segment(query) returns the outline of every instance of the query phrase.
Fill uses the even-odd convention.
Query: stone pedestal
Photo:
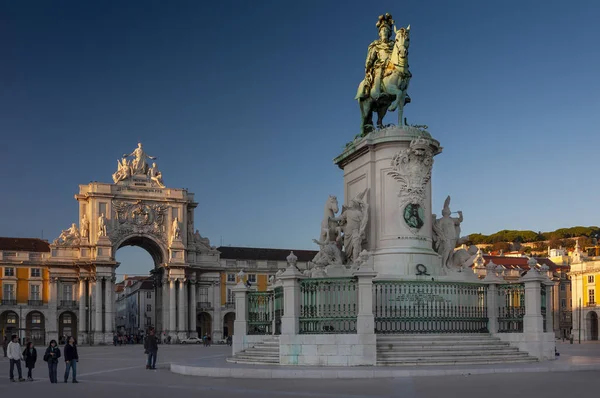
[[[232,289],[235,297],[236,313],[234,324],[234,333],[232,341],[232,356],[244,349],[244,344],[246,340],[247,326],[247,303],[246,299],[248,290],[244,283],[241,281]]]
[[[333,161],[344,171],[344,195],[346,205],[353,198],[368,188],[366,201],[369,205],[369,220],[366,231],[366,245],[362,245],[374,255],[374,269],[380,278],[393,278],[412,279],[416,274],[416,265],[421,264],[425,265],[430,275],[444,275],[439,255],[432,249],[432,216],[430,175],[433,159],[442,149],[438,141],[432,138],[430,134],[420,128],[406,127],[391,127],[373,132],[348,144],[345,151]]]

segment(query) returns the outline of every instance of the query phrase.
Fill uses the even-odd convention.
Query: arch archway
[[[166,263],[168,258],[167,251],[163,244],[151,235],[129,235],[120,240],[115,246],[115,252],[122,247],[131,246],[139,247],[147,251],[153,259],[155,268],[159,268],[162,264]]]
[[[10,310],[0,313],[0,331],[3,336],[8,336],[9,340],[11,335],[16,334],[20,334],[18,333],[19,325],[19,317],[16,312]]]
[[[65,311],[59,315],[58,322],[59,340],[59,344],[63,344],[66,342],[66,338],[72,336],[77,340],[77,316],[73,312],[69,311]]]
[[[586,327],[587,335],[589,340],[598,340],[598,330],[599,332],[598,323],[598,316],[596,312],[592,311],[586,315]]]
[[[166,246],[154,236],[147,234],[143,235],[128,235],[115,244],[115,259],[120,257],[117,272],[117,281],[121,282],[126,275],[131,280],[123,285],[124,291],[115,298],[115,318],[117,322],[117,328],[119,332],[134,335],[143,334],[150,326],[154,327],[157,333],[162,335],[167,327],[163,319],[163,292],[160,286],[165,269],[163,265],[168,261]],[[151,261],[154,266],[143,267]],[[122,264],[121,256],[125,256],[125,260]]]
[[[45,318],[43,314],[39,311],[32,311],[27,314],[26,319],[26,329],[25,334],[26,342],[30,341],[37,345],[45,345]]]
[[[200,312],[197,317],[197,327],[198,335],[201,339],[205,335],[212,335],[212,318],[210,314],[206,312]]]
[[[226,313],[223,319],[223,338],[226,338],[230,336],[233,336],[234,332],[234,328],[235,314],[234,312],[229,312],[227,313]]]

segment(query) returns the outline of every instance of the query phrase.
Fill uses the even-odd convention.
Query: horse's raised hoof
[[[397,109],[398,105],[397,103],[393,103],[388,107],[388,111],[391,112],[395,111]]]

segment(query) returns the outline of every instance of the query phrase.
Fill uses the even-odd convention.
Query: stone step
[[[395,354],[418,355],[426,356],[435,354],[436,353],[444,353],[461,355],[463,353],[475,353],[495,355],[503,353],[514,353],[521,352],[515,347],[504,347],[501,349],[484,349],[473,347],[449,347],[429,349],[406,350],[398,349],[389,350],[387,349],[382,349],[378,347],[376,353],[382,355]]]
[[[270,362],[279,362],[279,356],[263,356],[243,355],[236,355],[234,358],[237,360],[241,360],[259,362],[263,361]]]
[[[425,354],[421,352],[387,352],[385,353],[377,352],[378,358],[384,358],[388,359],[397,358],[401,359],[404,358],[421,358],[425,359],[430,358],[453,357],[517,357],[528,356],[528,354],[517,350],[509,351],[482,351],[474,350],[472,351],[432,351]]]
[[[506,347],[511,345],[506,342],[493,340],[487,341],[479,340],[481,341],[453,341],[449,340],[439,341],[422,341],[418,340],[414,341],[377,341],[377,346],[386,347],[421,347],[444,346],[470,346],[493,347]]]
[[[441,343],[439,344],[430,344],[426,345],[418,344],[377,344],[377,350],[386,351],[420,351],[443,350],[468,350],[472,349],[485,350],[517,349],[507,344],[457,344]]]
[[[416,340],[435,341],[449,340],[460,341],[492,340],[497,340],[497,338],[487,334],[482,333],[480,334],[468,334],[464,335],[460,334],[437,334],[439,335],[430,334],[377,334],[377,341],[398,340],[407,340],[412,341]]]
[[[226,361],[230,363],[246,364],[253,365],[263,365],[267,364],[278,365],[279,363],[279,357],[275,360],[263,359],[258,360],[258,359],[253,360],[251,359],[240,359],[236,357],[232,357],[234,358],[227,358]]]
[[[399,361],[377,360],[377,366],[435,366],[460,365],[494,364],[515,363],[533,363],[537,362],[537,359],[529,357],[511,358],[497,358],[493,357],[489,358],[485,357],[468,357],[460,359],[448,358],[435,360],[429,359],[417,361],[413,360]]]

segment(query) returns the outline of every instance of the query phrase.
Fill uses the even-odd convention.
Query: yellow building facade
[[[599,325],[600,307],[597,306],[597,297],[600,287],[600,256],[588,256],[582,252],[578,244],[571,256],[571,265],[569,275],[571,279],[573,315],[573,338],[576,340],[598,340],[599,334]]]

